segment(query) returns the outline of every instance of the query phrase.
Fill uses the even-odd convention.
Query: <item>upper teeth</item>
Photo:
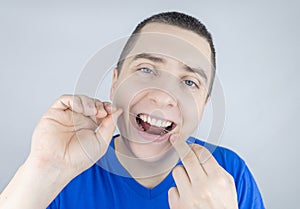
[[[171,125],[172,123],[173,122],[158,119],[152,118],[148,115],[141,114],[140,113],[139,118],[145,122],[150,123],[148,124],[153,125],[159,127],[167,127]]]

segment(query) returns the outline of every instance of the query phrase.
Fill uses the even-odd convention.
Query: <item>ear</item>
[[[110,91],[110,99],[112,102],[112,99],[114,95],[117,81],[118,77],[118,71],[115,67],[113,74],[112,81],[112,83]]]
[[[210,100],[211,98],[211,96],[208,96],[206,99],[204,107],[205,106],[206,106]]]

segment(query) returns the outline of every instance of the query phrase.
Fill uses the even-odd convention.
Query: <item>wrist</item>
[[[49,182],[47,183],[53,184],[57,186],[61,186],[67,184],[72,178],[70,174],[71,173],[67,171],[67,169],[60,165],[60,164],[47,159],[41,159],[37,157],[30,155],[29,156],[24,163],[20,168],[23,172],[29,173],[33,176],[44,182]]]
[[[33,208],[46,208],[53,200],[71,179],[67,177],[66,172],[52,165],[39,160],[36,158],[29,157],[24,163],[18,170],[15,175],[11,181],[0,196],[0,208],[22,208],[26,209]]]

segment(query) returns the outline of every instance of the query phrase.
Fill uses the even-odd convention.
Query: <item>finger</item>
[[[195,145],[191,146],[192,149],[196,155],[203,169],[207,175],[211,175],[216,174],[219,172],[221,167],[216,160],[212,155],[211,152],[204,147],[197,144],[193,144]]]
[[[81,129],[78,131],[76,133],[77,138],[81,148],[83,154],[90,159],[92,163],[96,162],[100,157],[104,155],[107,150],[108,147],[115,129],[115,124],[117,123],[114,123],[116,117],[117,118],[121,114],[122,110],[119,110],[115,112],[114,113],[107,116],[105,118],[99,127],[94,131],[93,131],[89,129]]]
[[[99,125],[102,121],[101,119],[105,117],[108,114],[104,107],[103,103],[99,100],[94,98],[92,98],[82,95],[77,96],[77,98],[74,98],[75,104],[76,102],[75,100],[78,100],[78,102],[81,102],[83,109],[82,115],[88,116],[94,121],[96,125]]]
[[[99,103],[100,101],[96,99],[81,95],[62,95],[56,102],[55,100],[54,104],[50,107],[54,109],[65,110],[69,109],[74,112],[82,114],[86,116],[95,116],[97,115],[99,111],[98,112],[97,106],[99,107],[102,112],[105,111],[106,113],[105,109],[100,107]],[[96,104],[97,101],[97,105]]]
[[[97,113],[94,120],[95,120],[98,125],[100,125],[104,117],[106,117],[107,114],[111,114],[117,110],[115,107],[112,107],[112,104],[108,102],[102,102],[98,100],[96,102]]]
[[[179,138],[179,134],[172,134],[169,139],[170,141],[170,142],[175,150],[178,154],[180,158],[181,159],[183,159],[190,151],[191,153],[191,149],[184,140],[180,139]]]
[[[95,98],[91,98],[83,95],[81,95],[74,98],[74,103],[79,102],[81,103],[83,111],[82,114],[86,115],[87,116],[94,116],[96,115],[98,111],[96,107],[96,100]]]
[[[176,207],[177,206],[179,202],[179,197],[180,199],[178,191],[176,187],[171,187],[168,191],[168,199],[169,205],[171,209]]]
[[[104,103],[99,100],[95,99],[93,100],[95,100],[96,114],[97,115],[91,116],[89,117],[98,125],[100,125],[102,121],[102,120],[108,113],[105,108],[104,105]]]
[[[108,114],[113,114],[111,113],[116,111],[118,109],[111,104],[112,103],[107,102],[103,102],[104,106],[105,109]]]
[[[116,111],[111,114],[107,115],[103,120],[99,127],[95,130],[95,134],[100,143],[104,142],[108,146],[111,140],[111,139],[116,127],[116,123],[118,118],[122,113],[123,112],[122,109],[117,109]]]
[[[179,165],[180,166],[177,166],[173,169],[172,174],[177,187],[178,192],[180,197],[189,196],[191,195],[191,184],[187,173],[184,167]]]
[[[97,99],[95,103],[97,111],[96,116],[96,118],[104,118],[107,114],[111,114],[111,111],[110,113],[106,110],[105,105],[106,102],[102,102],[98,100]]]
[[[199,181],[199,179],[203,178],[207,175],[201,166],[197,157],[193,150],[190,147],[183,139],[179,139],[179,135],[175,134],[170,136],[170,141],[174,148],[177,152],[183,164],[191,182]]]

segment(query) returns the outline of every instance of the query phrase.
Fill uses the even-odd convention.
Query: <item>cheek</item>
[[[129,111],[130,106],[134,105],[142,96],[140,93],[143,89],[139,82],[133,77],[129,77],[121,80],[117,82],[115,87],[113,96],[111,99],[114,106],[121,108],[125,111]]]
[[[182,137],[187,138],[195,131],[199,124],[200,124],[204,108],[204,103],[192,102],[192,100],[189,104],[182,107],[183,122],[182,129]]]
[[[122,108],[124,114],[123,114],[119,117],[117,122],[118,128],[123,137],[130,139],[135,138],[133,133],[130,131],[134,130],[133,125],[130,121],[131,121],[131,117],[130,119],[131,113],[131,108],[138,100],[139,102],[139,94],[140,88],[138,84],[131,79],[124,79],[120,82],[116,83],[116,85],[114,93],[113,98],[111,98],[113,105],[119,108]]]

